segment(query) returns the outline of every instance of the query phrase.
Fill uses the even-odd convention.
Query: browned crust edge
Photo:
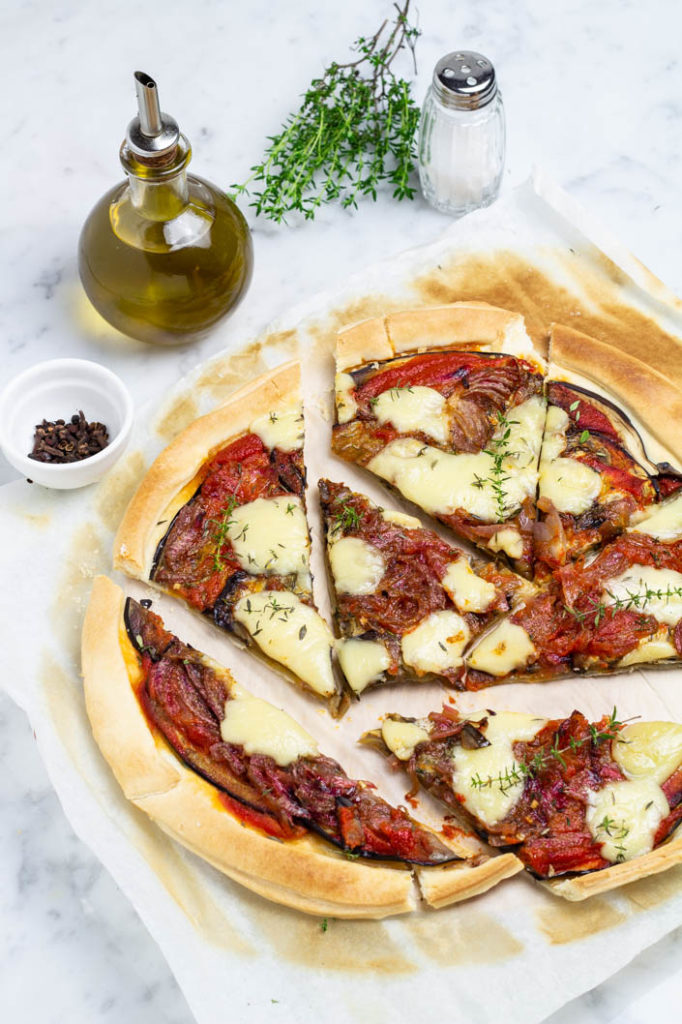
[[[608,868],[572,878],[543,881],[541,884],[556,894],[570,901],[580,901],[664,871],[682,862],[682,835],[677,835],[659,847],[640,857]]]
[[[193,479],[203,463],[212,451],[248,430],[254,419],[269,412],[282,410],[300,395],[300,363],[289,362],[252,381],[232,396],[226,403],[190,424],[157,457],[141,482],[125,513],[114,542],[114,567],[140,580],[148,577],[158,537],[157,525],[178,493]]]
[[[465,345],[503,352],[512,351],[521,343],[539,363],[543,362],[541,354],[535,350],[531,339],[527,336],[522,315],[481,302],[470,301],[441,306],[405,310],[366,320],[350,326],[338,333],[336,351],[337,371],[342,372],[372,361],[389,359],[396,355],[442,347]]]
[[[550,329],[551,363],[580,374],[611,391],[633,417],[641,420],[644,425],[662,445],[674,452],[679,451],[682,426],[682,365],[679,383],[672,381],[649,365],[609,344],[560,324],[552,324]]]
[[[415,905],[412,874],[408,869],[348,859],[312,835],[283,844],[243,825],[219,804],[216,788],[183,764],[163,742],[157,741],[144,718],[131,685],[132,648],[123,629],[124,592],[110,580],[101,575],[95,580],[84,624],[82,640],[82,662],[87,710],[95,739],[127,797],[175,839],[239,883],[269,899],[307,913],[348,918],[377,918],[411,911]],[[474,895],[500,880],[485,861],[460,873],[457,899]],[[430,869],[420,869],[422,877]]]
[[[483,893],[494,887],[500,882],[524,871],[521,861],[514,854],[506,853],[487,859],[477,870],[475,885],[466,875],[472,870],[458,863],[441,868],[424,869],[417,867],[416,872],[418,882],[423,898],[429,906],[438,909]]]

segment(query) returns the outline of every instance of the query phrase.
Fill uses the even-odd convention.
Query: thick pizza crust
[[[256,379],[237,392],[223,405],[195,421],[175,438],[154,461],[129,504],[116,536],[114,546],[114,566],[135,578],[146,580],[149,575],[156,546],[165,532],[172,517],[191,495],[183,493],[212,452],[245,433],[255,419],[272,411],[282,411],[300,397],[300,366],[298,362],[289,362]]]
[[[612,394],[614,400],[637,425],[638,420],[664,448],[672,452],[679,451],[682,428],[682,362],[678,381],[673,381],[647,364],[619,349],[617,343],[610,345],[563,325],[552,324],[550,336],[551,377],[556,368],[569,370],[586,378],[586,387],[592,383]]]
[[[571,878],[545,881],[541,884],[556,894],[570,901],[580,901],[664,871],[682,862],[682,835],[679,835],[645,855],[601,870]]]
[[[131,684],[137,670],[136,656],[123,625],[124,594],[112,581],[100,575],[95,581],[83,629],[82,660],[87,711],[96,741],[127,797],[171,836],[236,881],[270,900],[316,915],[355,918],[377,918],[410,911],[416,906],[412,873],[409,869],[347,858],[314,835],[283,843],[243,825],[219,803],[218,790],[179,760],[161,738],[156,738],[146,722]],[[473,868],[459,861],[457,900],[484,891],[507,875],[494,871],[487,860]],[[429,879],[431,869],[420,868],[420,880]]]
[[[508,353],[531,359],[543,367],[543,360],[526,333],[523,317],[519,314],[483,303],[471,301],[436,307],[426,307],[392,313],[350,326],[338,334],[336,351],[337,371],[344,372],[368,362],[386,360],[398,355],[437,348],[465,346],[474,349]]]
[[[416,873],[422,896],[429,906],[438,909],[488,891],[502,881],[523,871],[523,865],[515,855],[508,853],[488,858],[477,870],[475,885],[467,876],[471,869],[457,863],[439,868],[424,869],[417,867]]]

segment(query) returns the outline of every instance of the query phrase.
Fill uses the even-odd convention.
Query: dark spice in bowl
[[[109,444],[109,434],[106,426],[99,422],[88,422],[81,410],[67,421],[61,419],[51,422],[44,419],[35,429],[33,448],[27,457],[43,463],[68,463],[83,460],[103,450]]]

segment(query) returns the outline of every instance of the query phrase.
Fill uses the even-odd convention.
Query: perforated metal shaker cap
[[[458,50],[447,55],[437,62],[433,76],[433,88],[438,98],[443,105],[454,109],[471,110],[485,106],[495,97],[498,92],[495,71],[491,62],[482,54],[471,51]]]

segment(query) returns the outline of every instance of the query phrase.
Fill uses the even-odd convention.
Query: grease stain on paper
[[[172,441],[178,434],[192,423],[199,415],[199,408],[193,396],[189,392],[185,392],[173,399],[171,403],[163,409],[155,427],[157,434],[168,442]]]
[[[555,905],[536,911],[535,916],[539,928],[552,945],[561,945],[585,939],[596,933],[612,928],[626,920],[627,915],[619,911],[606,900],[598,897],[594,897],[582,903],[570,903],[565,906]]]
[[[452,909],[449,915],[440,910],[429,916],[422,915],[406,925],[407,930],[422,952],[441,966],[452,966],[460,964],[492,964],[507,960],[520,954],[524,948],[523,944],[509,931],[490,915],[468,907],[465,915],[459,908]]]
[[[142,452],[136,451],[130,453],[115,466],[98,486],[95,502],[95,508],[103,524],[113,532],[117,530],[126,509],[144,475],[147,464]]]
[[[110,552],[105,548],[101,537],[93,523],[86,522],[79,527],[73,536],[64,563],[63,570],[56,587],[56,595],[50,607],[50,620],[56,640],[75,665],[80,665],[80,634],[93,580],[96,575],[107,572],[110,561]]]
[[[682,890],[682,864],[678,864],[664,872],[640,879],[624,887],[619,892],[638,910],[650,909],[659,905],[669,899],[679,895]]]

